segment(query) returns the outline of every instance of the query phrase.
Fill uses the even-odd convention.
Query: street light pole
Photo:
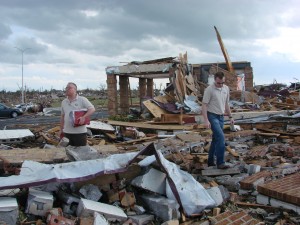
[[[31,48],[20,49],[22,48],[14,47],[17,49],[22,53],[22,90],[21,88],[22,96],[22,103],[26,102],[24,100],[24,93],[23,78],[23,55],[25,51],[30,49]]]

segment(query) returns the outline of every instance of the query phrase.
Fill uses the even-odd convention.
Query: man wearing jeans
[[[217,168],[222,169],[226,169],[230,167],[225,164],[224,158],[225,152],[225,139],[223,131],[224,119],[224,114],[228,115],[231,121],[230,121],[233,125],[234,121],[232,117],[229,104],[229,88],[224,84],[225,80],[224,72],[217,72],[214,76],[214,83],[205,89],[203,98],[202,103],[202,114],[204,118],[205,128],[211,128],[213,133],[212,140],[209,152],[208,161],[208,166],[213,166],[217,165]],[[216,157],[216,162],[214,161]]]

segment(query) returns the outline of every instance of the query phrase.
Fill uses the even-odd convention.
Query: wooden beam
[[[225,59],[228,71],[234,73],[234,69],[233,67],[229,56],[223,42],[221,36],[218,31],[216,27],[214,25],[215,32],[216,30],[217,38],[219,43],[223,54]]]

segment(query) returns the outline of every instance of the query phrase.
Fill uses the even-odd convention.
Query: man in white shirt
[[[83,146],[87,145],[87,129],[85,124],[84,126],[85,118],[91,116],[95,111],[95,109],[91,102],[86,98],[77,94],[77,86],[75,83],[69,82],[66,87],[66,98],[62,101],[61,108],[61,117],[60,124],[61,132],[65,137],[69,139],[69,145],[74,146]],[[71,122],[70,116],[70,112],[74,110],[83,110],[81,109],[87,110],[83,116],[79,118],[79,123],[81,126],[74,127]]]
[[[208,166],[216,166],[220,169],[226,169],[230,167],[225,164],[224,158],[225,152],[225,139],[223,130],[224,122],[224,114],[228,115],[231,121],[230,121],[233,125],[234,121],[232,117],[229,104],[229,88],[224,84],[225,80],[224,72],[217,72],[214,76],[214,83],[206,88],[204,94],[202,102],[202,114],[204,118],[205,128],[211,128],[213,133],[212,140],[209,152],[208,161]],[[214,162],[216,157],[216,163]]]

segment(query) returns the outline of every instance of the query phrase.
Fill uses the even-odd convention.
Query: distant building
[[[250,62],[242,61],[240,62],[232,62],[232,65],[235,71],[234,74],[229,72],[228,73],[227,67],[225,62],[219,63],[192,64],[193,68],[193,75],[196,76],[199,81],[204,83],[205,84],[209,84],[209,82],[210,76],[214,75],[218,70],[223,71],[225,74],[226,79],[226,83],[230,88],[232,90],[241,90],[252,91],[253,89],[253,71]]]

